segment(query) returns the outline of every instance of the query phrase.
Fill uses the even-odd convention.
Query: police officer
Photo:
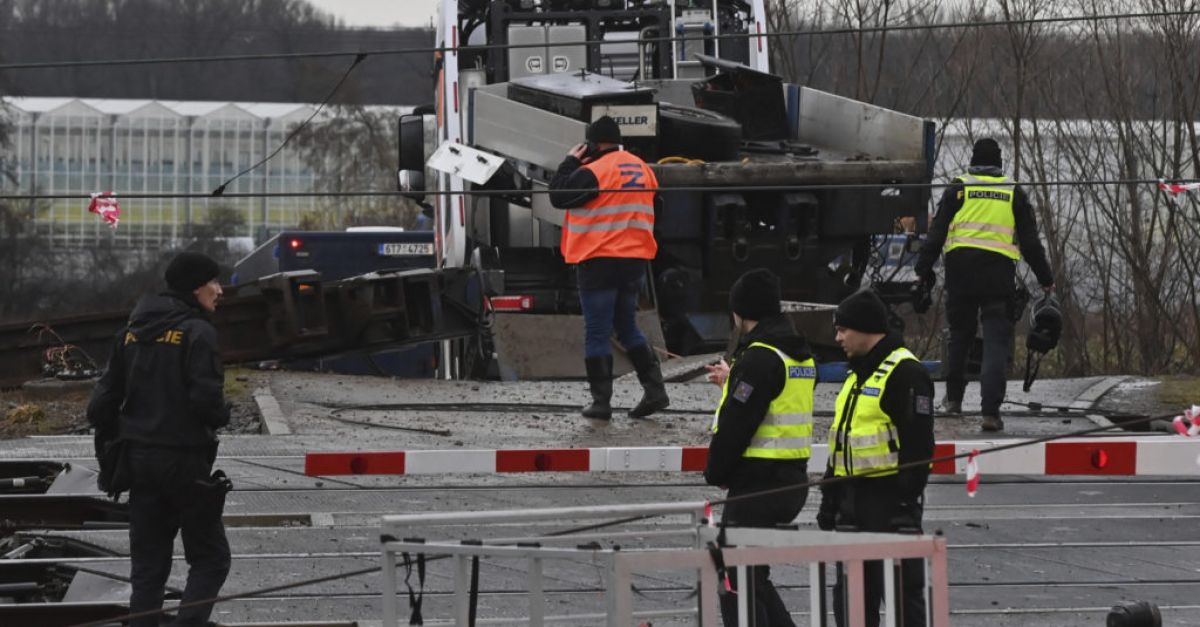
[[[628,416],[642,418],[668,407],[669,403],[658,358],[636,323],[637,302],[644,283],[647,261],[654,258],[658,249],[654,238],[656,177],[648,165],[635,155],[622,149],[620,128],[613,119],[605,115],[587,127],[587,143],[575,146],[560,165],[549,186],[552,206],[567,211],[562,230],[561,249],[567,264],[577,264],[577,280],[585,324],[585,368],[593,402],[581,411],[586,418],[611,419],[613,364],[610,340],[614,330],[634,366],[645,392]]]
[[[822,485],[822,500],[817,520],[820,529],[872,532],[921,532],[923,495],[930,469],[927,463],[900,470],[900,465],[931,459],[934,445],[932,422],[933,385],[924,368],[896,334],[889,333],[887,308],[875,293],[865,289],[846,298],[835,311],[836,339],[849,358],[849,373],[836,402],[835,415],[829,437],[829,459],[824,478],[846,477],[850,479]],[[903,560],[902,624],[910,627],[925,625],[924,573],[922,560]],[[879,604],[884,595],[882,562],[867,562],[864,575],[866,625],[874,627],[879,624]],[[847,625],[845,582],[838,580],[834,590],[834,608],[838,626]]]
[[[117,340],[106,371],[94,391],[87,410],[88,421],[96,428],[98,448],[114,437],[125,441],[131,482],[129,502],[132,593],[129,606],[132,613],[162,609],[163,591],[171,570],[174,539],[181,532],[189,571],[181,604],[216,597],[230,569],[230,552],[222,521],[223,493],[212,484],[210,474],[216,451],[216,429],[229,423],[229,412],[223,397],[224,378],[215,329],[209,318],[222,294],[217,263],[203,254],[187,252],[176,255],[164,272],[169,290],[142,298]],[[175,625],[205,625],[212,611],[211,604],[179,610]],[[131,620],[132,627],[159,626],[159,616]]]
[[[978,327],[982,321],[984,343],[980,377],[984,431],[999,431],[1004,428],[999,409],[1004,399],[1014,322],[1021,316],[1014,286],[1016,261],[1024,257],[1045,292],[1051,292],[1055,281],[1040,240],[1033,208],[1023,189],[1003,174],[1001,149],[994,139],[985,138],[975,142],[968,172],[956,178],[943,195],[914,271],[930,289],[935,282],[933,266],[940,254],[945,254],[946,315],[950,332],[946,367],[948,388],[942,405],[948,413],[959,414],[966,385],[966,361]]]
[[[728,491],[721,522],[727,526],[771,527],[792,522],[805,504],[807,489],[792,490],[759,498],[744,498],[748,494],[779,487],[801,485],[807,481],[807,463],[811,453],[813,400],[816,376],[815,363],[805,339],[796,332],[789,319],[780,312],[781,281],[767,269],[756,269],[743,274],[730,289],[730,304],[740,337],[731,367],[724,362],[709,368],[709,381],[722,386],[722,397],[714,419],[705,477],[707,484],[725,487]],[[769,566],[753,567],[755,624],[761,627],[795,625],[769,578]],[[722,595],[722,610],[725,626],[737,625],[737,597]]]

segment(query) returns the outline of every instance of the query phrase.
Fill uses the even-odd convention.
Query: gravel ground
[[[1137,419],[1142,416],[1170,416],[1180,414],[1187,408],[1195,404],[1200,404],[1200,378],[1185,376],[1172,376],[1157,378],[1133,377],[1116,386],[1101,398],[1096,405],[1098,413],[1128,414],[1130,419]],[[1149,430],[1175,433],[1169,422],[1156,420],[1144,426],[1131,426],[1130,430]],[[1120,415],[1111,417],[1118,424],[1122,421]]]
[[[19,389],[0,391],[0,440],[36,435],[63,435],[88,433],[90,429],[85,420],[86,404],[95,385],[95,380],[77,381],[62,381],[51,379],[31,382]],[[252,393],[257,386],[266,385],[269,374],[252,371],[230,369],[226,373],[225,397],[232,404],[230,424],[218,431],[223,434],[253,434],[261,432],[261,417]]]

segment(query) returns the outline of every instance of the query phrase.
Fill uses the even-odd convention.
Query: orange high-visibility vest
[[[568,263],[576,263],[598,257],[653,259],[658,251],[654,236],[654,197],[658,181],[649,166],[638,157],[624,150],[618,150],[602,156],[595,161],[584,166],[595,175],[600,190],[640,190],[636,191],[603,191],[581,208],[568,210],[563,226],[561,245],[563,256]]]

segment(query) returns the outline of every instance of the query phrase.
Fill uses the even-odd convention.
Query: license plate
[[[378,253],[383,256],[430,256],[434,254],[433,243],[381,243],[378,248]]]

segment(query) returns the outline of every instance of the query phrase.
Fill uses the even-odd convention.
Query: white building
[[[56,195],[111,191],[119,194],[207,194],[278,147],[291,129],[314,113],[312,105],[107,99],[31,98],[6,98],[1,110],[15,126],[10,147],[0,153],[0,167],[16,177],[16,194]],[[87,200],[75,199],[38,200],[30,205],[40,232],[49,235],[56,245],[73,246],[110,238],[115,246],[156,247],[181,242],[189,224],[205,223],[208,207],[222,205],[243,212],[247,225],[241,235],[259,234],[297,224],[302,213],[316,208],[317,199],[307,197],[234,199],[121,199],[121,227],[113,233],[87,210]],[[308,192],[314,189],[314,177],[291,144],[268,162],[229,185],[225,193],[274,192]],[[12,193],[11,180],[0,185]]]

